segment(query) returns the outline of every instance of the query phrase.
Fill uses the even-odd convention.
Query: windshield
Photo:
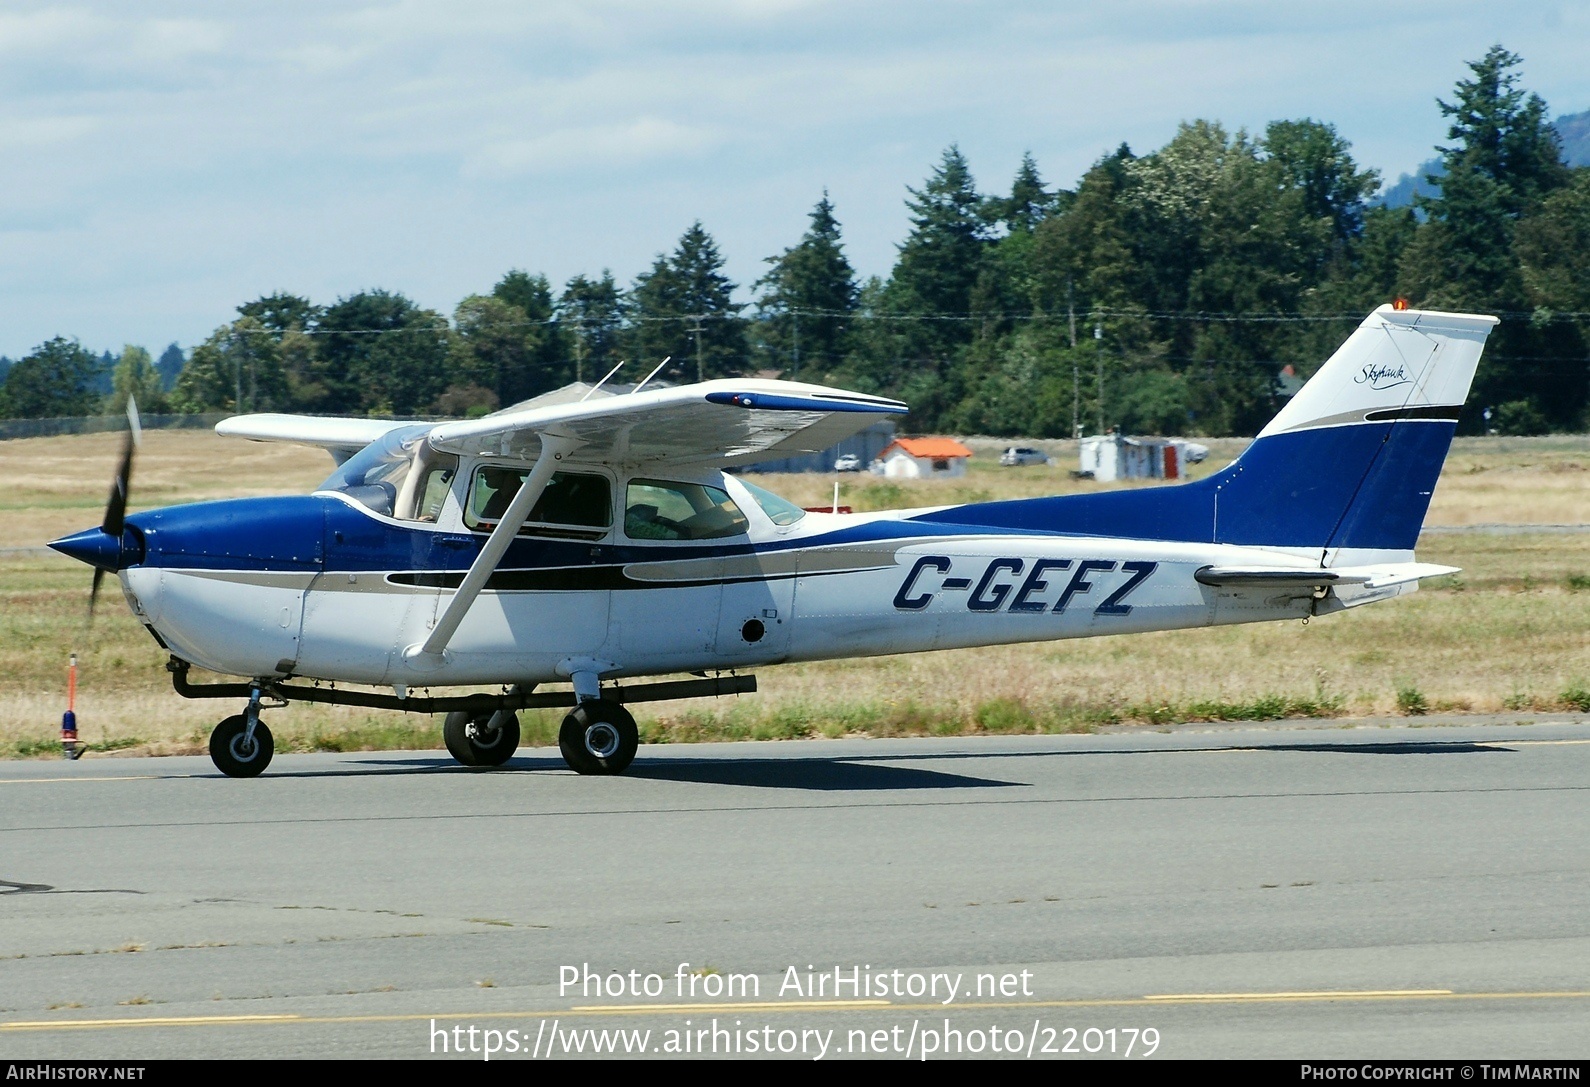
[[[781,527],[791,525],[803,518],[806,514],[805,510],[789,501],[740,477],[739,482],[749,493],[773,523]]]
[[[411,466],[413,451],[431,427],[429,423],[395,428],[340,465],[316,490],[337,491],[346,494],[378,513],[392,516],[398,493]]]

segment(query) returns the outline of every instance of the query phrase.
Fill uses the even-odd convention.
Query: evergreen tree
[[[1480,60],[1469,65],[1474,78],[1459,81],[1454,102],[1437,101],[1443,115],[1452,120],[1447,134],[1453,145],[1439,148],[1444,169],[1439,195],[1416,200],[1433,224],[1411,253],[1408,279],[1423,303],[1458,309],[1516,309],[1521,303],[1521,283],[1511,244],[1516,223],[1533,204],[1568,181],[1568,171],[1561,161],[1558,137],[1546,118],[1545,101],[1518,86],[1521,58],[1496,45]]]
[[[186,355],[178,344],[173,341],[162,353],[155,365],[161,377],[163,391],[168,391],[172,389],[186,362]]]
[[[913,230],[903,244],[892,276],[891,291],[900,310],[910,314],[969,317],[970,295],[977,278],[984,244],[989,238],[981,197],[977,193],[967,162],[956,146],[950,146],[921,190],[907,188],[912,197],[907,201]],[[967,338],[963,321],[946,325],[942,340],[949,344]]]
[[[580,273],[568,282],[558,304],[560,322],[570,330],[575,355],[576,379],[593,383],[610,370],[620,356],[627,302],[609,270],[604,269],[600,280],[592,280]]]
[[[1444,169],[1439,196],[1420,198],[1418,204],[1430,217],[1403,258],[1403,286],[1415,303],[1432,308],[1507,314],[1527,309],[1530,300],[1515,244],[1518,225],[1569,180],[1556,133],[1547,121],[1545,101],[1519,87],[1521,58],[1497,45],[1469,67],[1473,77],[1458,82],[1454,102],[1437,101],[1449,122],[1450,146],[1440,148]],[[1558,331],[1506,318],[1490,339],[1471,393],[1471,404],[1496,408],[1516,404],[1515,417],[1538,417],[1564,426],[1576,421],[1584,405],[1583,394],[1565,396],[1552,359],[1559,355]],[[1481,411],[1465,413],[1464,429],[1479,430]]]
[[[493,287],[492,296],[514,307],[523,314],[525,340],[529,355],[527,360],[532,375],[529,380],[533,396],[562,385],[572,378],[571,351],[566,335],[559,322],[549,282],[544,275],[511,270]]]
[[[107,350],[101,353],[97,363],[94,384],[95,391],[101,395],[108,396],[112,390],[112,376],[118,357]]]
[[[90,414],[96,409],[101,394],[97,388],[100,367],[98,359],[74,339],[55,337],[39,346],[12,366],[0,391],[0,416],[22,418],[76,417]]]
[[[1002,223],[1011,234],[1031,234],[1043,220],[1060,209],[1063,199],[1061,194],[1047,192],[1031,153],[1027,151],[1023,157],[1008,198],[992,200],[987,216]]]
[[[977,192],[968,164],[956,145],[948,148],[921,189],[908,188],[911,232],[902,244],[890,281],[878,304],[858,361],[871,371],[872,383],[913,404],[909,426],[923,430],[940,428],[965,394],[962,352],[973,337],[973,294],[991,235],[985,214],[986,202]]]
[[[669,355],[675,361],[668,373],[684,375],[689,381],[743,373],[747,363],[744,329],[738,312],[744,307],[731,301],[735,284],[722,274],[723,260],[714,241],[698,220],[685,232],[672,255],[658,257],[650,271],[639,276],[630,295],[632,302],[632,359],[643,375]]]
[[[826,192],[810,214],[810,226],[798,245],[764,261],[772,267],[752,288],[760,290],[758,331],[770,366],[797,378],[807,366],[820,374],[840,363],[848,352],[850,325],[859,298],[853,270],[843,252],[839,226]]]

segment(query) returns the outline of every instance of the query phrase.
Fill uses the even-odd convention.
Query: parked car
[[[858,472],[862,470],[862,462],[857,454],[843,454],[835,460],[835,472]]]
[[[1049,457],[1040,450],[1028,447],[1008,447],[999,458],[1000,465],[1007,467],[1038,465],[1047,465],[1051,463]]]

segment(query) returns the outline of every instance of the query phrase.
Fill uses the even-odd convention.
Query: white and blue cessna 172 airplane
[[[185,696],[247,699],[247,711],[219,723],[209,745],[216,766],[233,777],[260,774],[274,751],[260,708],[309,700],[445,714],[444,740],[464,765],[501,765],[517,749],[519,707],[571,706],[559,733],[562,756],[579,773],[621,773],[636,754],[638,730],[623,703],[755,690],[749,666],[1316,616],[1396,596],[1451,568],[1414,562],[1414,545],[1494,317],[1382,308],[1371,314],[1230,466],[1200,481],[1159,487],[865,514],[807,512],[729,472],[738,467],[824,448],[907,406],[887,399],[794,382],[734,379],[555,403],[555,395],[472,421],[416,424],[271,415],[236,416],[216,426],[221,435],[322,445],[341,463],[314,494],[198,503],[125,515],[134,427],[103,524],[50,545],[119,578],[132,611],[169,653],[175,689]],[[433,697],[415,688],[501,684],[502,693]],[[190,663],[249,682],[190,684]],[[697,679],[620,684],[616,680],[692,672]],[[346,689],[346,683],[389,688],[393,693]]]

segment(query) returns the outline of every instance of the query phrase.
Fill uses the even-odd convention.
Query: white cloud
[[[496,179],[534,174],[575,173],[597,168],[633,166],[651,159],[698,156],[720,144],[722,138],[710,129],[682,124],[659,117],[640,117],[632,122],[557,130],[524,138],[493,142],[467,157],[463,166],[464,177]]]

